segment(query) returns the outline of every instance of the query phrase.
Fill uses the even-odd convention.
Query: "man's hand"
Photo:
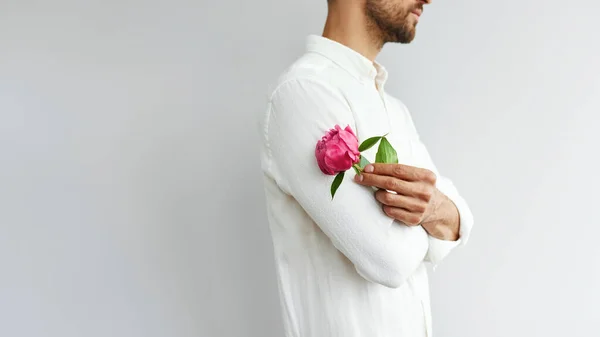
[[[409,226],[421,225],[429,234],[439,239],[454,241],[458,239],[459,221],[458,211],[452,201],[448,198],[435,187],[437,177],[431,170],[399,164],[392,164],[374,163],[366,166],[363,172],[355,177],[355,181],[361,185],[378,187],[380,189],[375,194],[375,198],[382,203],[384,212],[389,216]]]

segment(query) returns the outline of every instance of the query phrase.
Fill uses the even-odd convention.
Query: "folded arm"
[[[347,173],[333,200],[330,194],[330,186],[334,176],[324,174],[319,170],[314,154],[316,142],[330,129],[337,124],[344,128],[348,124],[356,131],[353,115],[343,96],[329,85],[313,79],[292,79],[281,85],[272,95],[265,134],[270,161],[268,167],[281,189],[294,197],[312,219],[331,240],[334,246],[350,260],[363,278],[389,287],[399,287],[417,268],[423,261],[428,249],[428,235],[422,227],[408,227],[388,217],[374,197],[373,189],[352,182],[353,172]]]

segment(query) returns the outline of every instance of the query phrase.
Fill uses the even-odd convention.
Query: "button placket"
[[[380,98],[382,102],[387,119],[390,132],[392,131],[392,124],[391,119],[388,108],[385,98],[385,94],[382,83],[376,82],[376,87]]]

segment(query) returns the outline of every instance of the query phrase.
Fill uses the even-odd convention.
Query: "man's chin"
[[[405,32],[400,32],[396,35],[397,39],[397,42],[402,44],[406,44],[410,43],[415,39],[416,35],[416,30],[414,29],[409,32],[403,31]]]

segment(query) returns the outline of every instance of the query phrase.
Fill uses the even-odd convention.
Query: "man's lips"
[[[421,10],[423,9],[416,9],[410,12],[415,15],[415,18],[417,22],[418,22],[421,15],[423,11]]]

